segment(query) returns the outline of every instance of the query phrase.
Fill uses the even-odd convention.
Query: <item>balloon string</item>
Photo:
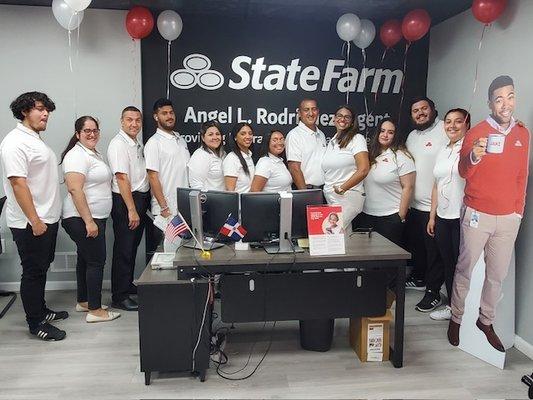
[[[368,118],[369,113],[368,106],[367,97],[365,92],[366,88],[366,72],[367,74],[366,65],[367,59],[366,55],[366,51],[363,47],[363,49],[361,49],[363,60],[363,65],[362,69],[363,73],[363,78],[365,83],[363,93],[364,102],[365,106],[365,118]],[[365,138],[368,138],[368,126],[365,130]]]
[[[378,88],[375,93],[374,96],[374,107],[371,113],[372,114],[377,107],[378,101],[379,88]],[[383,52],[380,63],[380,67],[378,68],[382,69],[383,67],[384,60],[386,56],[387,52],[389,48],[386,47]]]
[[[406,72],[407,60],[407,54],[411,44],[410,40],[406,45],[404,54],[403,73],[401,87],[401,94],[399,107],[398,116],[398,126],[400,127],[402,111],[403,101],[404,101],[405,89]]]
[[[133,105],[137,106],[137,87],[136,83],[137,73],[137,61],[135,55],[136,45],[136,41],[132,37],[132,41],[131,52],[132,62],[134,66],[133,71],[132,81],[133,95]]]
[[[167,47],[167,83],[166,98],[169,99],[170,79],[170,72],[171,52],[171,42],[169,39]]]
[[[350,55],[350,43],[351,42],[347,41],[347,56],[345,61],[346,71],[346,77],[349,77],[350,73],[349,69]],[[349,89],[350,85],[348,85],[348,87],[346,91],[346,103],[348,106],[349,102]]]
[[[470,101],[470,103],[468,109],[468,113],[470,114],[471,109],[474,97],[475,94],[477,89],[478,83],[478,71],[480,59],[480,55],[484,36],[486,31],[489,26],[490,25],[486,24],[483,27],[481,35],[478,46],[477,54],[476,59],[475,71],[474,78],[472,95]]]
[[[75,60],[74,85],[73,84],[74,89],[74,107],[75,119],[79,118],[78,117],[77,103],[78,85],[78,80],[76,76],[79,73],[77,73],[79,65],[79,58],[80,36],[80,30],[81,24],[78,24],[77,31],[76,49]],[[75,14],[79,22],[79,17],[78,12],[75,12]]]

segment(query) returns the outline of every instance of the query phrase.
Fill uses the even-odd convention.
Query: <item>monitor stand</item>
[[[301,253],[305,251],[302,248],[292,243],[290,237],[291,237],[292,223],[292,193],[288,192],[280,192],[280,221],[279,244],[268,244],[264,245],[265,251],[269,254],[284,254]]]
[[[207,251],[219,248],[224,246],[223,244],[215,242],[204,237],[203,232],[202,212],[201,203],[201,192],[194,190],[189,193],[189,198],[191,218],[191,231],[198,241],[197,243],[192,237],[183,247]],[[202,243],[203,249],[200,247],[199,243]]]

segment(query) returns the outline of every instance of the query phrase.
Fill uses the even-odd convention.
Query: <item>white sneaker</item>
[[[451,319],[451,307],[447,305],[443,308],[438,310],[436,310],[430,313],[430,318],[434,320],[440,321],[449,320]]]

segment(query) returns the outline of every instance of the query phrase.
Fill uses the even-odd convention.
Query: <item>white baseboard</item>
[[[533,360],[533,344],[531,344],[527,342],[519,336],[515,334],[515,338],[514,347],[521,352],[531,359]]]
[[[48,281],[46,285],[46,291],[67,290],[76,290],[77,286],[76,281]],[[0,284],[0,290],[20,292],[20,282],[5,282]],[[111,280],[103,280],[103,289],[109,290],[111,287]]]

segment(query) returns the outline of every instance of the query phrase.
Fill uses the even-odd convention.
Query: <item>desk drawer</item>
[[[347,318],[359,316],[379,316],[386,313],[385,299],[387,276],[383,271],[367,271],[347,272],[289,273],[276,273],[228,274],[221,277],[221,313],[223,322],[247,322],[315,319],[324,318]]]

